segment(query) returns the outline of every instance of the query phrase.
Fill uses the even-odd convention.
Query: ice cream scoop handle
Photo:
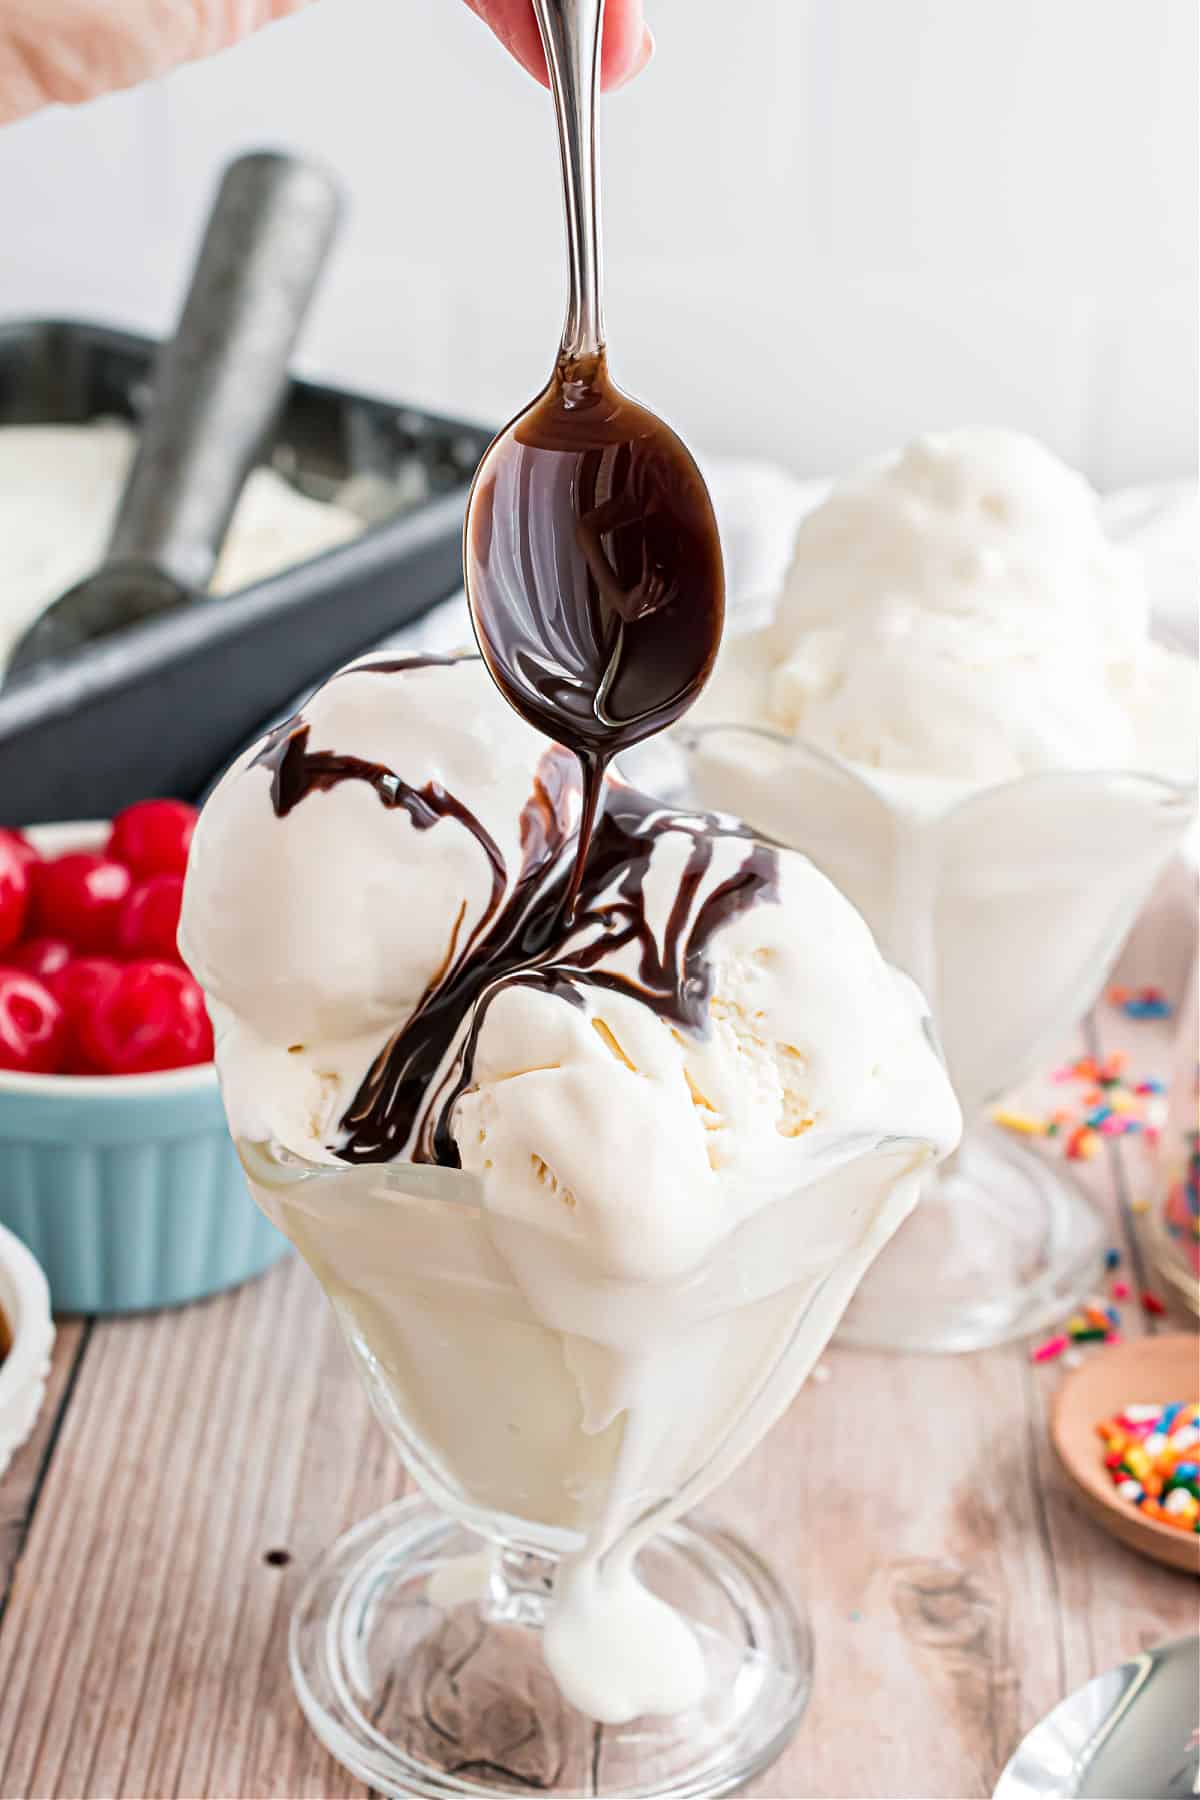
[[[258,152],[239,158],[225,172],[202,242],[176,335],[159,355],[149,411],[112,533],[108,557],[151,562],[189,589],[206,588],[241,488],[283,403],[291,353],[336,230],[341,201],[336,183],[324,170],[280,153]]]

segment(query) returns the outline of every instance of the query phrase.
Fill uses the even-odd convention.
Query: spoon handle
[[[601,300],[601,245],[596,170],[595,119],[604,0],[532,0],[544,46],[556,111],[562,168],[569,269],[569,297],[560,355],[565,363],[596,355],[603,348],[604,334]]]

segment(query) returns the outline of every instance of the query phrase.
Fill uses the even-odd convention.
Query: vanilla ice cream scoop
[[[331,1044],[392,1029],[410,1013],[439,969],[465,950],[508,872],[521,867],[522,810],[533,791],[545,740],[498,704],[480,704],[486,687],[474,662],[435,657],[393,661],[377,658],[346,668],[314,695],[302,712],[236,761],[200,815],[180,932],[185,953],[209,996],[270,1043],[310,1060]],[[569,812],[575,784],[564,758],[562,806]]]
[[[585,1252],[595,1267],[622,1278],[667,1278],[692,1268],[741,1218],[796,1189],[806,1162],[846,1131],[935,1131],[940,1101],[920,1087],[935,1066],[927,1043],[913,1040],[919,996],[881,960],[860,918],[806,860],[763,849],[731,823],[663,811],[614,783],[597,847],[601,862],[625,833],[640,849],[590,885],[583,917],[543,970],[509,979],[477,1006],[469,1055],[460,1065],[453,1133],[463,1167],[479,1175],[504,1213],[542,1223]],[[910,1085],[903,1065],[911,1053],[919,1079]]]
[[[708,719],[753,719],[862,766],[986,786],[1040,770],[1149,767],[1180,775],[1193,765],[1194,670],[1148,641],[1146,585],[1138,556],[1105,536],[1096,496],[1085,480],[1029,437],[1003,430],[966,429],[919,439],[898,454],[843,481],[802,523],[772,624],[728,645],[703,707]]]

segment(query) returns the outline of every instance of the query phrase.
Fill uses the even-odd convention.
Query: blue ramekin
[[[283,1254],[288,1244],[252,1202],[226,1124],[214,1066],[210,1064],[142,1076],[39,1076],[0,1071],[0,1220],[29,1247],[47,1275],[55,1312],[109,1313],[175,1305],[233,1286],[260,1273]],[[108,827],[80,824],[35,828],[27,835],[49,854],[102,843]]]

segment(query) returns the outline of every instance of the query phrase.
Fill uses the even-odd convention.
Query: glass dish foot
[[[696,1519],[673,1524],[648,1543],[638,1557],[639,1579],[687,1616],[700,1644],[708,1679],[704,1699],[676,1716],[645,1716],[622,1725],[599,1725],[565,1703],[543,1664],[540,1636],[555,1577],[555,1560],[512,1547],[487,1543],[418,1496],[391,1505],[346,1534],[318,1563],[299,1597],[290,1627],[290,1664],[297,1695],[314,1732],[346,1769],[383,1794],[413,1796],[549,1795],[689,1799],[730,1793],[775,1759],[795,1730],[810,1693],[812,1658],[809,1628],[768,1568],[742,1543],[713,1522]]]

